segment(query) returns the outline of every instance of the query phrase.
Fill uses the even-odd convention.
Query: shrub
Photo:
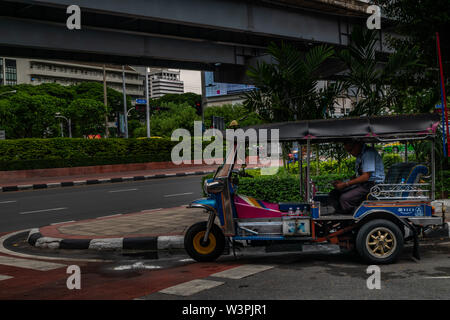
[[[9,140],[0,141],[0,170],[17,170],[47,168],[114,164],[130,163],[171,161],[171,150],[176,143],[167,139],[123,139],[117,138],[92,140],[79,138],[56,138],[54,139],[31,139]]]
[[[278,174],[274,175],[262,176],[258,175],[260,170],[247,170],[249,174],[254,175],[254,178],[239,178],[239,184],[236,193],[254,197],[261,200],[275,203],[279,202],[302,201],[300,194],[300,181],[298,175],[294,174],[290,174],[281,169]],[[318,190],[323,193],[326,193],[332,190],[331,181],[336,180],[342,180],[348,177],[348,175],[340,174],[331,174],[327,175],[311,176]],[[202,187],[205,180],[213,178],[213,173],[202,177]]]
[[[392,166],[392,165],[403,161],[403,158],[398,154],[384,154],[382,157],[383,162],[385,170],[386,170]]]

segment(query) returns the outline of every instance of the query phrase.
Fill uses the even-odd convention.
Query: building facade
[[[17,84],[29,84],[38,85],[44,83],[57,83],[63,85],[75,85],[84,82],[96,82],[103,83],[103,65],[99,64],[82,63],[78,63],[63,61],[56,61],[32,59],[14,58],[0,58],[1,68],[0,84],[12,85]],[[134,100],[145,96],[144,78],[131,67],[125,66],[125,80],[126,94]],[[114,65],[105,65],[106,81],[107,86],[120,92],[123,92],[123,84],[122,67]]]
[[[17,64],[15,59],[8,58],[4,58],[0,57],[0,85],[13,85],[17,84]]]
[[[148,74],[149,80],[149,97],[154,99],[159,98],[167,94],[184,94],[184,83],[180,79],[180,70],[163,69],[159,69],[151,68]]]

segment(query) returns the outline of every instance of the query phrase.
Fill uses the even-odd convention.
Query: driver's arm
[[[348,181],[344,184],[346,184],[346,186],[350,186],[354,184],[357,184],[362,183],[368,181],[371,175],[371,172],[363,172],[363,174],[356,178]]]

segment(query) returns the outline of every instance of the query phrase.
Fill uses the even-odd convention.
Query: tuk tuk
[[[419,238],[424,237],[429,231],[448,229],[445,219],[445,212],[443,204],[442,216],[437,216],[431,202],[435,200],[435,140],[440,118],[435,114],[407,115],[330,119],[265,124],[251,127],[257,130],[262,129],[278,129],[278,138],[280,142],[297,141],[300,148],[306,145],[306,173],[302,169],[302,156],[299,160],[300,193],[304,195],[304,201],[296,203],[272,203],[237,193],[240,176],[248,176],[244,169],[234,170],[237,159],[237,146],[228,151],[226,160],[216,171],[213,178],[205,181],[204,188],[207,197],[193,201],[188,207],[193,208],[202,208],[209,216],[208,220],[194,224],[185,233],[184,242],[185,250],[195,260],[200,262],[213,261],[223,254],[227,241],[232,246],[240,240],[249,245],[290,244],[297,244],[300,251],[303,244],[331,243],[350,250],[355,249],[364,261],[371,264],[386,264],[395,262],[401,253],[405,242],[413,241],[413,256],[419,260]],[[429,140],[431,144],[430,164],[410,163],[407,156],[404,163],[397,163],[387,170],[385,182],[372,186],[366,199],[350,215],[329,214],[327,199],[328,195],[315,188],[311,179],[310,165],[311,145],[317,143],[338,143],[352,137],[365,143],[389,143],[396,141]],[[297,213],[292,214],[292,207]],[[219,225],[215,223],[217,217]]]

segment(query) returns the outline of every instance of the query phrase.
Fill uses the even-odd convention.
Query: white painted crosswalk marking
[[[35,260],[25,259],[14,258],[12,257],[0,256],[0,265],[6,265],[16,267],[29,269],[41,271],[45,271],[52,270],[60,268],[65,267],[65,265],[56,263],[39,261]]]
[[[189,296],[195,294],[204,290],[210,289],[224,284],[224,282],[214,281],[212,280],[197,279],[170,287],[169,287],[158,292],[169,294],[183,296]]]
[[[216,277],[232,279],[240,279],[266,270],[274,268],[274,266],[262,265],[243,265],[238,267],[219,272],[211,275],[211,277]]]
[[[5,275],[0,275],[0,281],[9,279],[13,278],[13,277]]]

